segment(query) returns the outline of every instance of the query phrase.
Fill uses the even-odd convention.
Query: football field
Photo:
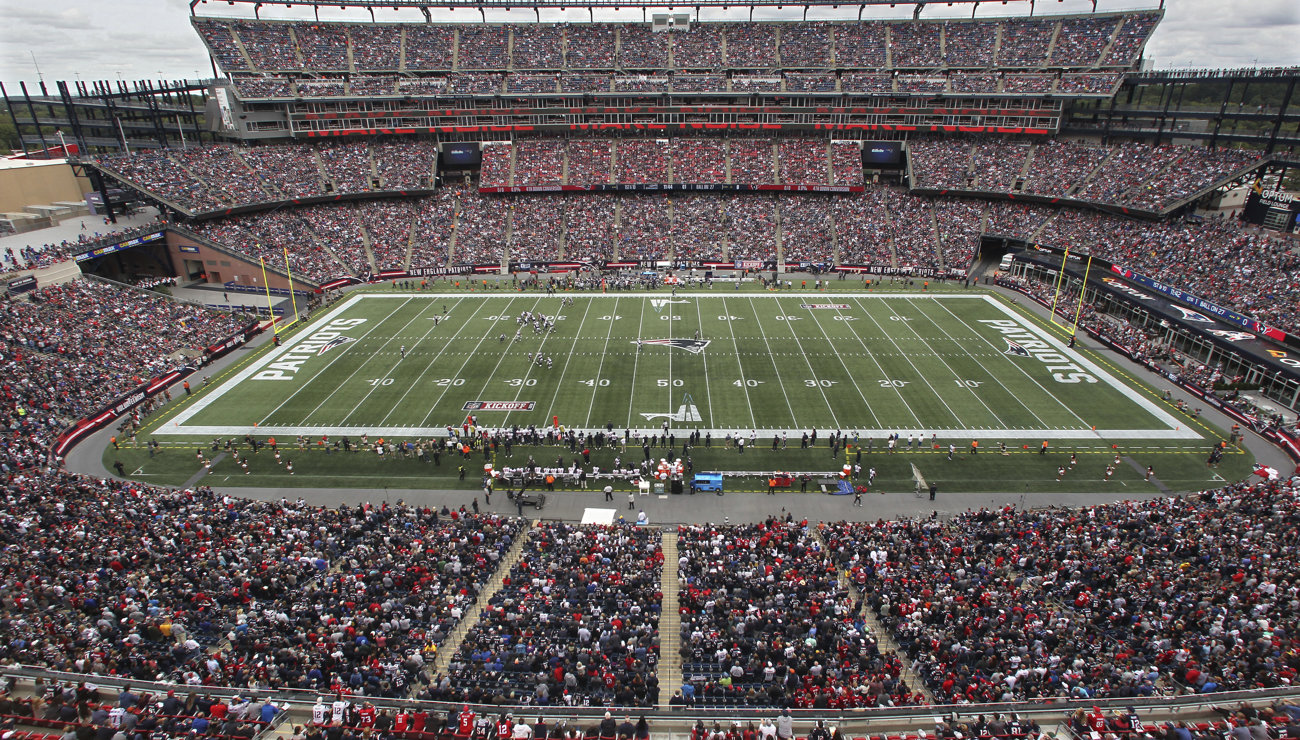
[[[893,433],[958,444],[1011,442],[1145,440],[1158,445],[1204,449],[1205,438],[1146,390],[1132,386],[1114,370],[1067,346],[1063,338],[997,297],[975,293],[766,292],[734,291],[720,286],[712,290],[603,294],[358,292],[334,305],[283,342],[227,376],[160,423],[154,435],[205,438],[238,435],[375,435],[415,439],[444,435],[472,414],[482,428],[545,426],[659,433],[665,423],[679,436],[695,429],[716,438],[738,433],[765,438],[837,431],[878,441]]]

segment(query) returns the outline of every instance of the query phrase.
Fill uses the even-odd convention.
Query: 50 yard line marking
[[[316,380],[324,375],[332,365],[348,352],[342,350],[311,377],[260,420],[257,425],[265,425],[266,421],[295,397],[309,386]],[[353,348],[363,339],[367,337],[380,326],[387,321],[410,302],[409,298],[397,306],[392,312],[373,325],[353,343]],[[337,388],[326,396],[326,400],[336,392]],[[310,417],[310,413],[304,417],[304,421]],[[291,350],[281,354],[291,354]],[[316,408],[320,408],[319,404]]]
[[[644,324],[645,310],[646,304],[648,299],[643,298],[641,302],[641,311],[636,338],[636,353],[634,357],[634,364],[632,377],[629,383],[629,399],[627,419],[625,428],[633,426],[632,420],[633,406],[636,394],[636,385],[635,387],[637,369],[641,352],[641,345],[642,329]]]

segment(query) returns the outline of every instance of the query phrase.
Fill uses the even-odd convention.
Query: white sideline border
[[[774,298],[853,299],[925,298],[951,300],[983,300],[1072,360],[1167,426],[1162,429],[1097,429],[987,428],[927,428],[920,431],[946,441],[998,438],[1013,440],[1048,438],[1058,440],[1147,439],[1156,440],[1198,440],[1204,437],[1144,396],[1134,394],[1132,388],[988,294],[944,294],[911,292],[871,294],[821,292],[805,293],[773,292],[757,294],[746,293],[746,298]],[[238,436],[251,433],[297,435],[447,437],[447,426],[394,426],[188,425],[190,419],[311,335],[311,330],[302,332],[229,378],[152,433],[156,436]],[[365,300],[393,299],[464,300],[465,293],[357,293],[312,323],[326,324]],[[759,443],[752,449],[763,450],[763,438],[782,433],[799,439],[809,428],[698,428],[701,434],[709,433],[721,444],[726,435],[759,431]],[[663,292],[614,291],[581,295],[586,298],[663,297]],[[916,430],[845,427],[843,431],[881,440],[891,433]],[[709,291],[677,292],[679,298],[721,298],[732,294],[721,290]],[[660,434],[662,427],[633,428],[639,435]],[[518,297],[513,292],[468,297],[508,299]],[[696,427],[677,428],[681,432],[696,431]],[[602,427],[574,431],[604,431]]]

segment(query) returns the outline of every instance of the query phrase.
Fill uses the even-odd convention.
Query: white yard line
[[[438,360],[455,341],[465,327],[469,326],[469,321],[461,323],[452,336],[445,341],[442,347],[410,385],[390,411],[385,416],[380,424],[386,424],[390,416],[400,408],[412,391],[421,386],[423,381],[430,369],[434,367]],[[477,316],[478,312],[488,305],[488,301],[480,301],[478,306],[470,317],[472,319]],[[460,303],[453,304],[453,310]]]
[[[880,362],[862,338],[850,324],[849,329],[862,347],[864,351],[876,365],[881,375],[882,380],[887,379],[887,374]],[[909,413],[912,415],[918,426],[922,426],[919,417],[909,404],[899,388],[891,384],[890,387],[896,394]],[[859,305],[878,328],[881,327],[870,314],[869,310],[866,310],[864,306]],[[841,310],[837,308],[837,314],[842,314]]]
[[[426,425],[430,417],[451,388],[455,387],[454,382],[460,375],[471,359],[475,357],[482,344],[501,321],[501,317],[507,316],[511,313],[510,309],[516,299],[511,297],[504,308],[495,315],[499,318],[493,320],[491,328],[486,331],[470,352],[466,355],[466,359],[451,378],[452,382],[445,386],[439,396],[430,406],[430,411],[422,418],[421,425]],[[504,352],[500,355],[504,358]],[[461,418],[455,421],[462,421]],[[538,303],[541,300],[539,296]],[[500,362],[499,358],[498,367]]]
[[[766,333],[763,329],[759,319],[757,309],[751,298],[749,302],[754,315],[756,325],[763,339],[767,351],[768,357],[772,364],[788,408],[790,412],[792,422],[797,424],[799,421],[795,413],[787,392],[778,366],[773,356],[770,344]]]
[[[642,331],[644,323],[645,311],[647,301],[643,298],[641,305],[641,310],[636,338],[636,344],[632,377],[629,384],[629,400],[627,420],[624,427],[631,427],[632,423],[633,406],[635,398],[635,387],[637,369],[641,352],[641,347]]]
[[[593,391],[584,425],[590,427],[591,415],[594,408],[594,402],[600,386],[601,374],[603,371],[603,361],[608,349],[608,344],[609,340],[612,335],[612,328],[616,320],[618,301],[616,296],[615,304],[609,315],[607,334],[602,350],[597,372],[593,379]]]
[[[700,355],[703,368],[709,416],[709,421],[712,422],[714,418],[712,404],[712,390],[709,382],[709,378],[707,366],[707,353],[701,351]],[[700,331],[700,337],[704,338],[702,311],[699,300],[695,300],[695,304],[697,307],[697,317],[699,321]],[[742,386],[744,385],[742,380]]]
[[[948,405],[944,399],[915,364],[907,353],[903,351],[894,340],[890,332],[884,329],[884,327],[868,312],[870,318],[882,332],[885,337],[908,363],[912,368],[916,374],[929,388],[931,392],[945,407],[952,416],[957,424],[961,425],[962,421],[959,415]],[[865,306],[862,305],[860,301],[854,301],[865,311]],[[918,424],[924,427],[925,425],[918,420]],[[929,430],[933,432],[933,426]]]
[[[751,420],[751,428],[757,428],[756,419],[749,393],[747,380],[743,367],[732,321],[728,317],[727,324],[733,345],[732,355],[737,361],[740,377],[741,386],[746,398],[746,407],[750,410]],[[722,298],[723,311],[726,316],[730,317],[731,315],[727,306],[725,297]],[[796,421],[791,408],[791,422]],[[711,411],[710,421],[714,418]]]
[[[866,409],[871,416],[874,424],[879,425],[879,420],[872,409],[866,397],[840,353],[836,352],[836,356],[845,372],[862,400]],[[809,312],[813,321],[822,332],[827,341],[828,345],[834,349],[835,343],[829,336],[817,317],[818,309],[811,309]],[[836,309],[838,316],[840,310]]]
[[[546,413],[542,418],[549,419],[554,415],[555,403],[563,387],[563,383],[569,366],[576,351],[578,342],[582,337],[586,319],[593,302],[587,301],[587,305],[579,324],[578,329],[575,333],[573,344],[567,357],[558,382],[549,407]]]
[[[341,421],[344,425],[354,412],[355,413],[375,391],[379,389],[380,385],[376,384],[368,390],[354,406],[343,417]],[[341,383],[335,393],[331,393],[312,413],[313,415],[322,406],[326,403],[339,391],[343,389],[354,376],[367,366],[368,362],[361,365]],[[381,350],[391,344],[399,336],[401,331],[405,329],[413,323],[423,315],[423,311],[417,313],[414,317],[404,325],[401,330],[381,346]],[[388,377],[401,363],[404,358],[399,355],[398,360],[381,376],[381,380]],[[432,332],[434,327],[430,326],[422,336],[412,346],[416,346],[427,337]],[[310,420],[312,414],[308,414],[304,421]]]
[[[897,323],[905,325],[924,345],[928,352],[944,366],[956,381],[964,380],[947,362],[941,354],[935,351],[928,341],[907,321],[901,321]],[[997,413],[976,393],[974,388],[967,387],[964,383],[960,386],[972,396],[980,405],[984,407],[991,417],[996,420],[999,425],[1006,424]],[[936,390],[927,377],[926,383],[947,408],[946,400]],[[908,300],[909,305],[913,305],[913,300]],[[895,310],[895,315],[901,315]]]
[[[346,354],[348,349],[354,348],[359,342],[403,308],[410,301],[404,301],[383,319],[376,322],[349,347],[341,350],[312,376],[304,382],[271,411],[262,417],[256,426],[262,426],[278,411],[309,386],[317,379],[325,375],[329,368]],[[321,403],[304,417],[304,423],[327,400],[338,390],[336,389],[327,394]],[[390,338],[382,347],[393,340]],[[364,366],[369,359],[361,364]]]
[[[820,382],[821,380],[818,376],[803,348],[797,332],[792,325],[792,321],[787,320],[783,322],[791,332],[792,337],[809,370],[814,385],[819,391],[837,430],[842,428],[834,411],[833,406]],[[778,301],[778,309],[784,312],[786,308]],[[766,334],[763,330],[765,343],[767,340]],[[760,331],[763,328],[760,322]]]
[[[972,333],[991,348],[1004,356],[1007,363],[1015,367],[1022,375],[1073,416],[1084,426],[1089,426],[1082,418],[1040,383],[1019,364],[1013,361],[1007,356],[991,341],[959,316],[943,305],[941,301],[935,301],[935,303],[963,325],[971,329]],[[1007,389],[1010,394],[1017,399],[1018,403],[1037,419],[1042,426],[1046,427],[1047,423],[1027,404],[1022,402],[1017,394]],[[957,343],[971,356],[990,377],[999,378],[999,374],[989,371],[985,365],[966,349],[962,342]],[[951,335],[934,321],[936,327],[948,337],[952,339]],[[921,314],[929,316],[923,309]]]
[[[520,383],[517,387],[516,395],[513,401],[519,401],[525,389],[529,387],[527,383],[533,370],[541,367],[532,361],[527,367],[524,377],[519,379]],[[543,348],[553,332],[548,330],[543,332],[541,342],[538,346],[536,356],[540,356]],[[503,428],[508,427],[508,420],[513,411],[507,411],[499,426]],[[558,331],[558,318],[553,318],[552,321],[556,322],[555,330]],[[496,369],[495,367],[490,378],[495,378]],[[561,316],[558,309],[553,317]],[[545,314],[543,314],[543,320],[545,320]],[[544,416],[543,427],[545,423],[545,418]],[[497,364],[499,368],[500,360]],[[505,353],[502,353],[504,358]]]

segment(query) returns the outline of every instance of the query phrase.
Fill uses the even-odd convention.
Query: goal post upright
[[[1072,326],[1070,330],[1072,338],[1077,331],[1079,320],[1086,290],[1087,282],[1089,277],[1092,260],[1092,256],[1089,254],[1086,265],[1075,314]]]

